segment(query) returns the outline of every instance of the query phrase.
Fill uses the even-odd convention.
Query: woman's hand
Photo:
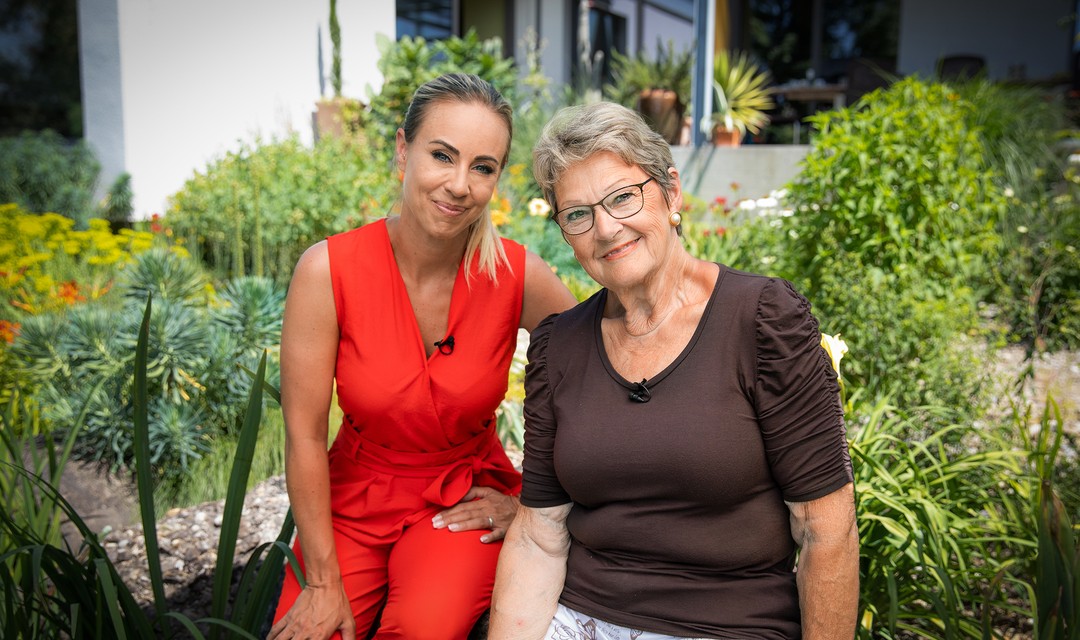
[[[473,486],[458,504],[441,512],[432,518],[432,523],[435,528],[447,528],[453,532],[483,529],[490,529],[491,533],[481,536],[480,542],[489,543],[503,539],[517,512],[519,503],[517,498],[505,495],[490,487]]]
[[[270,631],[267,640],[309,639],[324,640],[332,635],[336,631],[340,631],[342,640],[356,640],[355,623],[349,602],[342,584],[339,582],[334,585],[320,586],[309,585],[304,588],[290,610]]]

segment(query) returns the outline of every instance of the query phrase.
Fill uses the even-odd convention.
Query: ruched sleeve
[[[557,479],[554,466],[554,447],[557,428],[553,405],[552,388],[547,361],[549,339],[558,315],[552,315],[543,320],[531,334],[524,384],[526,394],[524,402],[525,441],[522,490],[520,498],[522,504],[528,507],[539,508],[567,504],[572,500]]]
[[[853,476],[847,444],[838,384],[829,356],[820,345],[821,336],[816,318],[811,314],[810,303],[786,281],[772,278],[761,291],[756,314],[756,370],[754,396],[758,419],[772,475],[780,487],[786,502],[808,501],[824,496],[852,481]]]

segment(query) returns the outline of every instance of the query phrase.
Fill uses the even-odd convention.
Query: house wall
[[[701,147],[679,146],[672,147],[673,159],[679,171],[684,190],[708,202],[719,196],[727,198],[731,203],[744,198],[759,198],[784,187],[796,177],[801,170],[801,164],[811,148],[807,145],[746,145],[736,148],[707,145]]]
[[[330,73],[330,44],[328,26],[328,2],[288,2],[284,0],[79,0],[79,5],[86,139],[103,160],[102,184],[107,186],[121,170],[131,173],[137,217],[166,210],[168,196],[177,191],[190,176],[213,159],[256,137],[282,137],[294,131],[303,141],[312,139],[311,113],[320,94],[319,68],[320,28],[324,74]],[[338,13],[342,33],[343,95],[364,98],[366,85],[380,86],[375,33],[395,37],[394,4],[339,0]],[[331,91],[328,79],[324,90]]]
[[[986,58],[988,75],[992,80],[1009,78],[1010,66],[1017,70],[1017,65],[1023,65],[1023,75],[1029,79],[1042,79],[1068,72],[1071,41],[1068,19],[1075,10],[1074,0],[1028,0],[1018,4],[1015,0],[985,0],[975,3],[964,0],[905,0],[901,5],[900,38],[898,45],[898,70],[904,74],[917,73],[925,78],[935,75],[938,58],[950,54],[978,54]]]
[[[125,144],[121,73],[119,28],[117,0],[80,0],[77,5],[79,36],[82,105],[84,117],[84,138],[94,151],[101,165],[100,196],[125,169]]]
[[[576,14],[571,15],[569,4],[565,1],[515,0],[513,13],[514,29],[513,50],[517,61],[523,63],[526,58],[526,50],[522,40],[530,28],[538,35],[538,43],[541,47],[540,64],[545,74],[551,80],[553,88],[569,83],[573,46],[570,36],[572,26],[571,19],[576,18]],[[526,68],[521,63],[520,70],[524,73]]]

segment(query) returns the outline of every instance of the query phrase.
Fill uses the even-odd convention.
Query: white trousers
[[[545,640],[689,640],[685,638],[627,628],[583,614],[559,604],[555,615],[546,632]]]

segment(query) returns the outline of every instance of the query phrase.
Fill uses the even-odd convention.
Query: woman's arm
[[[788,502],[792,534],[800,549],[796,573],[801,613],[803,639],[808,640],[850,640],[854,637],[857,619],[859,591],[859,543],[855,512],[853,484],[849,483],[824,497],[805,502]]]
[[[304,558],[307,585],[289,611],[271,631],[269,638],[308,637],[327,638],[338,629],[345,640],[354,640],[355,624],[342,583],[335,549],[331,519],[329,471],[327,451],[328,423],[339,334],[330,275],[328,251],[325,240],[308,249],[299,260],[287,295],[281,339],[281,387],[282,407],[286,428],[286,475],[288,492]]]
[[[526,251],[526,256],[523,304],[520,327],[532,331],[547,315],[562,312],[578,303],[576,299],[543,259],[530,251]]]
[[[566,526],[566,519],[572,505],[568,504],[538,509],[522,507],[510,528],[499,557],[492,603],[489,637],[493,640],[522,640],[543,638],[556,611],[558,600],[564,585],[570,539]]]

